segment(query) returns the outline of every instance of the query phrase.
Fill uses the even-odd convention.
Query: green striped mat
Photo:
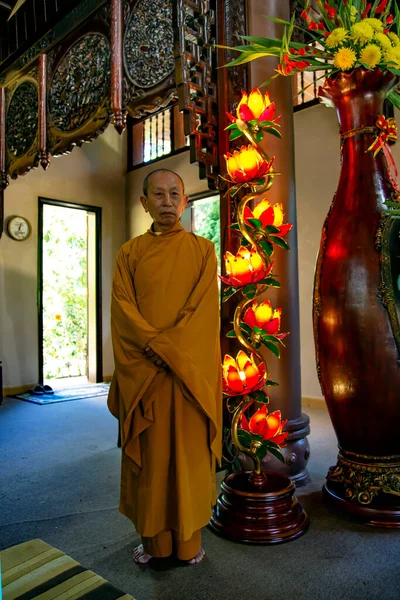
[[[1,570],[1,587],[0,596],[5,600],[32,600],[40,597],[40,600],[74,600],[78,599],[91,600],[134,600],[132,596],[124,593],[111,585],[104,579],[93,572],[84,568],[77,562],[59,550],[39,539],[35,539],[10,548],[0,552]]]

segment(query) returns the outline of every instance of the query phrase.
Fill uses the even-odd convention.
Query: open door
[[[38,295],[39,383],[73,385],[88,382],[94,383],[102,381],[101,281],[101,208],[43,198],[39,198]]]

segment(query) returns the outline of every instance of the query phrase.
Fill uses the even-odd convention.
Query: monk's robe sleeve
[[[112,288],[111,313],[111,327],[115,364],[115,369],[110,388],[108,399],[108,407],[111,413],[119,420],[122,443],[122,447],[129,453],[129,446],[131,442],[148,424],[146,417],[138,415],[135,421],[133,417],[136,408],[159,371],[145,356],[143,350],[153,338],[159,334],[140,314],[137,306],[133,282],[133,276],[128,261],[128,248],[122,247],[117,257]],[[133,459],[140,465],[140,450],[137,446],[130,453]]]
[[[133,348],[144,350],[148,344],[159,332],[148,323],[145,320],[140,314],[137,306],[133,282],[134,274],[130,270],[127,251],[122,247],[117,257],[114,274],[112,289],[111,312],[111,320],[112,326],[118,336],[123,350],[129,354]],[[113,341],[115,344],[115,337],[113,334]]]
[[[181,381],[188,396],[198,403],[200,407],[210,420],[210,438],[211,448],[216,458],[221,460],[222,403],[219,299],[217,277],[217,263],[214,245],[208,241],[202,240],[204,254],[201,273],[198,282],[186,304],[180,312],[177,323],[174,327],[160,333],[149,342],[149,346],[162,358]]]

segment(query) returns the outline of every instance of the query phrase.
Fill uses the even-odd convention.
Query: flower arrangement
[[[288,76],[301,71],[316,71],[325,73],[321,77],[329,76],[341,71],[348,71],[360,67],[371,70],[379,68],[400,76],[400,10],[396,0],[377,0],[373,1],[363,0],[306,0],[302,3],[303,9],[301,15],[303,26],[295,25],[294,14],[290,22],[270,17],[267,17],[286,26],[281,40],[246,36],[241,37],[250,44],[233,48],[241,54],[226,66],[241,64],[263,56],[274,56],[280,58],[276,72],[268,82],[281,75]],[[292,41],[295,28],[305,32],[310,42],[306,43]],[[397,89],[387,97],[396,107],[400,109],[400,95]],[[392,29],[398,30],[396,34]]]
[[[289,434],[282,429],[287,421],[282,421],[280,410],[268,414],[267,406],[269,399],[264,387],[279,385],[268,379],[267,363],[260,352],[261,344],[279,358],[286,333],[281,333],[281,308],[273,308],[268,300],[259,303],[258,297],[270,287],[281,287],[273,271],[273,255],[276,247],[290,249],[283,237],[290,231],[292,225],[284,222],[283,206],[279,203],[271,204],[262,194],[270,188],[277,173],[273,169],[274,159],[269,157],[259,144],[266,132],[281,138],[275,104],[270,101],[269,93],[263,94],[256,88],[248,95],[245,91],[235,115],[228,114],[231,140],[244,136],[251,143],[225,155],[228,177],[227,181],[231,184],[228,194],[235,196],[241,190],[250,191],[238,203],[238,222],[230,226],[243,234],[237,253],[226,252],[224,256],[226,275],[220,277],[224,285],[223,302],[240,292],[241,298],[236,308],[234,318],[234,329],[228,333],[228,337],[236,337],[244,348],[238,352],[236,358],[226,354],[222,367],[223,373],[223,392],[227,399],[228,410],[233,413],[231,439],[236,448],[253,459],[255,463],[255,472],[262,481],[261,460],[268,452],[282,460],[281,447]],[[249,418],[244,413],[255,403],[262,406]],[[260,200],[253,209],[248,206],[250,202]]]

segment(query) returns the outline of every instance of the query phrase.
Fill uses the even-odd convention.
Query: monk
[[[145,179],[141,201],[145,211],[152,217],[153,223],[149,231],[123,244],[117,257],[112,289],[111,322],[115,368],[108,399],[109,410],[119,421],[122,450],[120,511],[132,521],[143,542],[134,551],[134,562],[145,564],[153,557],[168,557],[174,553],[181,560],[194,564],[200,562],[205,554],[201,544],[201,528],[207,525],[215,499],[215,463],[221,459],[221,432],[222,408],[217,271],[214,243],[184,230],[179,220],[188,200],[181,178],[174,172],[164,169],[151,172]]]

